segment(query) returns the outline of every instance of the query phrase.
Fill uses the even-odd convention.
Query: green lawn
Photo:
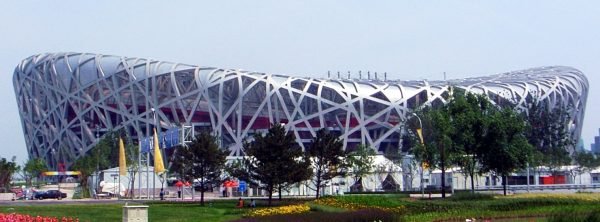
[[[405,195],[349,195],[334,197],[327,197],[318,203],[310,200],[287,200],[283,202],[273,201],[278,205],[296,204],[306,202],[311,207],[311,211],[302,215],[284,215],[256,218],[247,221],[337,221],[351,220],[359,218],[369,221],[380,219],[384,221],[424,221],[447,220],[463,220],[469,218],[508,218],[507,222],[516,217],[540,217],[539,221],[585,221],[569,215],[589,215],[593,212],[598,212],[596,217],[600,218],[600,194],[547,194],[517,195],[508,197],[483,195],[458,195],[453,198],[428,200],[422,200],[410,198]],[[243,219],[243,215],[248,209],[235,209],[236,200],[219,200],[202,207],[197,203],[169,202],[149,202],[145,204],[150,206],[149,211],[149,221],[230,221]],[[0,207],[0,212],[5,213],[17,212],[23,214],[60,217],[65,216],[76,217],[83,221],[120,221],[122,214],[122,204],[81,204],[65,205],[4,206]],[[259,205],[264,208],[265,202],[259,200]],[[355,210],[349,210],[344,207],[351,208]]]
[[[150,206],[148,211],[149,221],[227,221],[236,219],[241,217],[245,210],[235,209],[235,201],[217,201],[212,204],[202,207],[197,203],[146,203]],[[59,218],[65,216],[76,217],[83,221],[120,221],[122,218],[122,204],[62,204],[58,205],[42,205],[20,206],[4,206],[0,207],[0,212],[5,213],[10,213],[14,212],[36,216],[53,216]],[[132,206],[137,204],[128,203]]]

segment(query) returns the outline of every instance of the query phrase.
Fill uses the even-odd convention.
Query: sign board
[[[244,181],[240,180],[239,183],[238,191],[239,190],[241,192],[245,192],[247,188],[247,183]]]
[[[141,151],[144,153],[146,153],[150,151],[152,146],[152,137],[145,137],[141,139],[140,140]]]
[[[173,128],[161,133],[160,131],[159,136],[159,140],[161,144],[158,145],[163,149],[166,149],[174,147],[180,144],[181,130],[180,128]],[[140,141],[141,151],[144,153],[148,152],[153,149],[154,146],[153,141],[153,136],[148,136],[150,137],[144,137],[140,139]]]
[[[165,132],[161,133],[161,142],[162,140],[164,144],[163,144],[165,149],[174,147],[180,144],[180,129],[178,128],[173,128],[171,129],[170,129]]]

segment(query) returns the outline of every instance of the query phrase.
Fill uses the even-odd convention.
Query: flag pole
[[[138,178],[138,191],[137,193],[139,197],[140,200],[141,198],[141,181],[142,183],[141,176],[142,176],[141,169],[142,165],[141,164],[141,142],[138,135],[138,156],[137,154],[138,160],[138,166],[137,170]],[[135,184],[135,181],[134,182]],[[135,185],[134,186],[135,188]]]

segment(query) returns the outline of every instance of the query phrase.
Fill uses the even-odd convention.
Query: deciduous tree
[[[577,170],[581,176],[582,173],[589,172],[599,167],[600,165],[600,158],[593,154],[594,153],[583,151],[579,151],[581,152],[576,152],[574,156],[574,159],[578,166]]]
[[[417,159],[425,165],[432,168],[436,168],[441,170],[441,177],[442,197],[445,198],[446,190],[446,183],[445,178],[446,168],[450,165],[448,149],[452,147],[452,141],[451,137],[454,129],[451,124],[451,120],[446,105],[440,107],[426,108],[419,115],[422,121],[423,129],[424,144],[419,144],[413,149],[413,153]]]
[[[20,168],[15,162],[16,157],[13,156],[12,160],[10,161],[9,161],[5,158],[1,158],[0,161],[0,185],[3,190],[2,192],[9,192],[10,184],[12,177],[19,169]]]
[[[536,155],[539,159],[534,161],[540,165],[548,167],[555,176],[559,167],[571,164],[571,159],[569,149],[573,149],[575,140],[571,136],[568,129],[569,125],[569,117],[568,110],[559,106],[552,108],[546,103],[531,102],[528,106],[527,120],[530,125],[526,135],[528,140],[541,155]],[[537,101],[535,98],[531,101]]]
[[[44,159],[40,158],[36,158],[34,159],[30,159],[25,163],[23,169],[22,167],[23,175],[28,185],[28,186],[32,186],[32,179],[34,178],[39,179],[42,172],[47,171],[48,171],[48,168],[46,163]]]
[[[374,165],[373,166],[374,160],[374,155],[376,154],[374,150],[360,143],[355,150],[347,154],[346,159],[348,166],[352,169],[351,173],[354,178],[355,184],[358,187],[359,191],[363,191],[365,189],[362,185],[362,178],[373,171]]]
[[[474,178],[479,168],[477,165],[481,157],[481,152],[485,149],[484,142],[488,129],[489,116],[497,108],[492,106],[488,99],[481,95],[477,95],[470,93],[465,93],[464,90],[455,90],[453,97],[447,105],[453,129],[451,137],[453,141],[453,145],[451,151],[453,155],[452,162],[455,165],[460,166],[465,177],[470,177],[471,187],[472,192],[474,192]]]
[[[490,116],[490,127],[485,142],[486,149],[482,154],[482,171],[487,172],[492,172],[503,177],[503,185],[504,195],[506,195],[507,177],[509,174],[517,170],[522,169],[527,165],[528,158],[531,154],[532,147],[528,142],[525,136],[526,130],[526,123],[520,115],[510,108],[504,108]]]

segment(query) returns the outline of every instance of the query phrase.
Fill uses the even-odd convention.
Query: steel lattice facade
[[[42,157],[53,166],[62,161],[68,166],[95,145],[97,138],[109,130],[124,130],[135,139],[149,135],[155,122],[151,108],[156,109],[156,117],[162,130],[185,125],[200,129],[210,129],[222,138],[222,146],[229,147],[231,156],[243,155],[241,149],[243,141],[251,138],[253,134],[265,132],[271,124],[281,122],[296,135],[298,143],[305,148],[318,129],[326,127],[339,134],[345,149],[362,143],[379,150],[399,146],[402,127],[414,109],[437,103],[444,103],[451,85],[472,92],[485,94],[494,103],[510,103],[521,111],[527,111],[526,102],[535,98],[552,106],[568,107],[570,111],[571,134],[575,139],[580,137],[589,85],[581,71],[568,67],[544,67],[480,77],[446,81],[391,81],[356,79],[323,79],[295,77],[246,71],[204,67],[146,59],[82,53],[56,53],[35,55],[22,61],[15,70],[13,80],[28,152],[31,158]]]

